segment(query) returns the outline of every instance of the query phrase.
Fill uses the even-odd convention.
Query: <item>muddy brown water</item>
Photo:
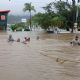
[[[49,34],[42,32],[15,32],[13,33],[0,33],[0,80],[80,80],[80,46],[72,46],[68,43],[72,40],[75,35],[75,34],[56,34]],[[23,41],[24,36],[28,36],[32,39],[31,40],[29,43],[25,44],[18,42],[8,43],[7,40],[9,34],[12,34],[15,40],[18,38],[21,38],[21,41]],[[36,40],[37,35],[38,36],[41,38],[38,40]]]

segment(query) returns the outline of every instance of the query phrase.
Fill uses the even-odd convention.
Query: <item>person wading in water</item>
[[[74,39],[70,42],[72,45],[80,45],[80,41],[78,36],[76,35]]]

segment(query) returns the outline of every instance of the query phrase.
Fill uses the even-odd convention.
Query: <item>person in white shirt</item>
[[[80,45],[80,41],[78,36],[76,35],[74,39],[70,42],[72,45]]]

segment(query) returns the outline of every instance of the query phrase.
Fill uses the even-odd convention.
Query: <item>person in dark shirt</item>
[[[13,42],[14,40],[11,34],[10,33],[8,40],[8,42]]]

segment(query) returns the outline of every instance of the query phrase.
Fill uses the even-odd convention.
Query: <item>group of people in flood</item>
[[[30,37],[24,37],[24,40],[22,42],[19,37],[18,39],[17,37],[17,41],[16,39],[15,41],[10,33],[8,40],[8,42],[15,42],[13,41],[20,42],[26,44],[28,43],[26,42],[30,42]],[[69,43],[74,46],[75,45],[80,45],[80,40],[78,35],[76,35],[72,41]],[[39,40],[40,38],[41,37],[37,36],[36,39]]]
[[[8,42],[14,42],[12,41],[20,42],[26,44],[28,43],[26,42],[30,42],[30,37],[24,37],[24,40],[23,41],[19,40],[21,39],[19,38],[16,40],[15,41],[10,33],[8,40]]]
[[[74,46],[75,45],[80,45],[80,43],[79,36],[77,34],[75,37],[70,43],[71,44]]]

